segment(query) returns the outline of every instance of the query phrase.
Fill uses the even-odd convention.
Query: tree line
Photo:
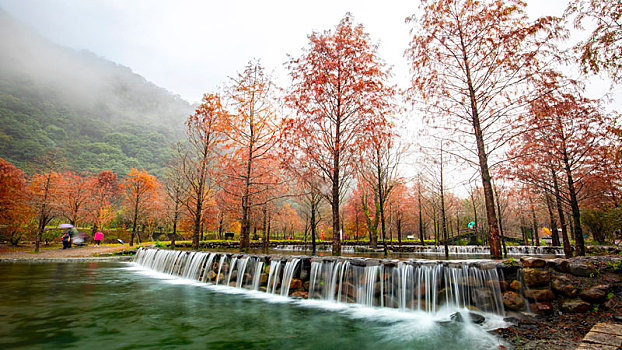
[[[603,50],[597,34],[574,48],[575,56],[558,48],[568,37],[567,23],[572,18],[577,26],[592,15],[603,20],[620,14],[596,2],[573,1],[563,19],[549,16],[530,21],[524,12],[526,5],[519,1],[422,1],[423,16],[409,18],[413,35],[405,54],[411,65],[411,84],[404,92],[392,85],[390,69],[380,56],[368,33],[347,14],[333,30],[312,33],[301,54],[287,60],[291,86],[279,90],[260,62],[254,60],[226,82],[220,91],[205,94],[202,101],[186,122],[186,139],[177,144],[166,175],[160,181],[143,171],[132,169],[118,187],[124,198],[120,203],[134,233],[139,222],[162,215],[175,234],[180,223],[189,228],[194,247],[198,249],[201,234],[211,225],[221,233],[227,222],[239,225],[240,249],[248,250],[251,239],[260,233],[266,246],[277,208],[289,207],[291,232],[302,231],[314,242],[318,236],[332,239],[333,254],[339,254],[342,239],[367,237],[374,247],[381,240],[386,254],[388,242],[416,233],[423,245],[432,237],[437,245],[466,238],[469,242],[489,244],[492,258],[501,258],[506,241],[514,236],[525,244],[530,236],[534,244],[540,244],[538,232],[546,216],[554,245],[563,245],[567,255],[585,255],[584,226],[597,241],[614,240],[621,227],[605,227],[605,222],[620,222],[620,132],[616,113],[606,113],[601,101],[584,97],[583,83],[562,73],[560,67],[579,55],[586,70],[605,71],[619,83],[620,66],[611,47],[621,48],[615,40]],[[30,206],[37,214],[40,233],[45,226],[54,182],[53,170],[36,174],[28,181],[9,165],[13,185],[5,193],[16,193],[38,184],[31,192]],[[416,140],[404,140],[397,125],[404,114],[398,98],[404,97],[426,122],[428,134]],[[459,199],[447,185],[448,162],[476,169],[477,177],[469,186],[469,198]],[[404,161],[415,143],[429,155],[414,174],[404,174]],[[117,190],[110,186],[105,192],[112,198]],[[90,221],[96,226],[102,225],[94,216]],[[619,34],[620,28],[610,27],[611,32]],[[101,174],[78,178],[98,178]]]

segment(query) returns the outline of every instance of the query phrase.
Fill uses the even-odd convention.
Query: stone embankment
[[[613,309],[621,302],[622,282],[622,257],[585,257],[569,259],[545,259],[529,257],[522,257],[520,261],[508,260],[504,261],[503,273],[505,280],[500,282],[504,306],[507,311],[528,311],[541,315],[548,315],[562,313],[580,313],[601,308],[608,309]]]

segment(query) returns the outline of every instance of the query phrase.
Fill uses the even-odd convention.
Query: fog
[[[102,58],[87,50],[79,51],[61,46],[50,42],[12,18],[4,11],[0,10],[0,71],[2,84],[8,84],[8,89],[24,89],[30,93],[36,93],[42,96],[52,96],[65,103],[72,109],[112,121],[131,122],[138,119],[145,120],[155,125],[180,129],[191,108],[187,102],[167,91],[149,82],[128,68]]]

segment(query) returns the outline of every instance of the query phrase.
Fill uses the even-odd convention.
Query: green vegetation
[[[503,262],[506,264],[504,265],[513,267],[518,266],[518,262],[515,258],[511,257]]]
[[[188,103],[149,82],[129,69],[86,52],[80,52],[54,45],[27,30],[0,10],[0,24],[6,37],[12,37],[21,42],[19,46],[8,40],[0,42],[0,49],[4,53],[0,57],[0,156],[19,167],[28,170],[28,163],[49,149],[55,149],[66,161],[67,169],[83,171],[111,170],[121,175],[126,174],[130,167],[145,169],[158,176],[163,175],[163,169],[171,154],[171,145],[182,138],[185,119],[192,109]]]
[[[609,262],[608,265],[612,270],[613,272],[617,272],[622,270],[622,260],[618,260],[614,262]]]

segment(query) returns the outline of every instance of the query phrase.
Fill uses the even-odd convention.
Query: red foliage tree
[[[412,31],[413,38],[406,54],[411,61],[413,71],[411,92],[424,103],[430,121],[437,117],[443,120],[442,128],[451,130],[453,139],[465,146],[467,153],[477,155],[477,165],[481,176],[485,200],[491,256],[498,259],[502,257],[497,216],[495,209],[489,160],[494,151],[502,148],[516,134],[513,130],[515,120],[527,100],[534,99],[531,83],[535,78],[550,78],[557,75],[548,66],[556,51],[550,43],[565,32],[557,29],[558,19],[545,17],[530,23],[524,11],[527,4],[519,0],[472,1],[468,0],[423,1],[423,15],[411,18],[417,25]]]
[[[97,174],[97,176],[91,177],[88,183],[89,189],[89,199],[87,203],[87,220],[93,222],[92,235],[103,226],[109,222],[114,218],[114,206],[119,194],[119,185],[116,172],[105,170]]]
[[[309,45],[303,52],[301,57],[290,60],[289,69],[293,84],[287,97],[287,102],[298,114],[287,123],[287,133],[290,144],[315,162],[316,166],[330,185],[330,192],[325,194],[332,206],[333,254],[341,254],[340,234],[340,206],[346,180],[349,176],[353,158],[366,141],[365,131],[386,123],[386,112],[390,107],[390,101],[394,94],[394,90],[387,82],[389,75],[384,63],[378,57],[376,45],[372,44],[362,25],[353,25],[350,14],[346,14],[334,30],[321,33],[313,33],[309,38]]]
[[[567,201],[571,208],[576,246],[576,254],[581,256],[585,254],[584,241],[579,204],[581,191],[594,175],[605,172],[601,169],[608,164],[606,157],[608,153],[607,143],[610,121],[606,115],[601,112],[598,101],[583,98],[575,91],[570,92],[558,91],[535,101],[531,105],[531,111],[524,123],[528,126],[521,143],[516,145],[512,152],[524,163],[529,167],[538,171],[542,169],[550,169],[554,177],[554,186],[558,186],[556,176],[559,171],[563,174],[566,181]],[[515,175],[523,178],[527,176],[538,177],[527,172]],[[556,189],[557,198],[561,196],[560,191]]]
[[[243,72],[232,78],[227,90],[229,113],[224,115],[220,122],[220,130],[225,142],[229,164],[226,170],[228,180],[237,183],[239,190],[230,193],[240,199],[241,216],[240,249],[244,251],[250,247],[251,212],[253,208],[261,204],[257,197],[266,191],[266,179],[275,177],[271,174],[279,169],[268,165],[274,152],[280,136],[280,126],[274,106],[274,85],[259,62],[249,62]]]
[[[130,171],[122,182],[121,186],[124,196],[124,205],[132,221],[132,232],[130,240],[130,246],[132,246],[136,231],[138,221],[148,215],[149,211],[154,209],[154,203],[157,203],[158,192],[161,186],[155,177],[149,174],[145,171],[130,168]]]
[[[69,220],[72,225],[77,226],[78,222],[84,221],[86,214],[86,206],[91,196],[92,184],[94,176],[91,174],[87,174],[82,176],[73,172],[68,171],[62,174],[61,185],[62,189],[60,207],[60,211],[62,216]]]
[[[32,215],[30,208],[27,204],[26,187],[26,179],[23,171],[19,169],[9,162],[0,157],[0,225],[4,227],[4,230],[12,245],[17,245],[22,237],[25,228]]]

